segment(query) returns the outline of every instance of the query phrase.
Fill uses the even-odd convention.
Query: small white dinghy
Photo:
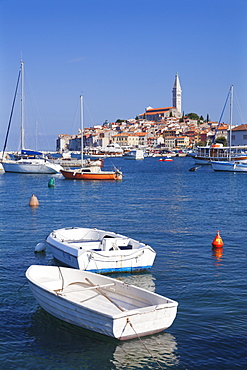
[[[128,271],[135,271],[149,269],[152,267],[156,254],[156,252],[148,245],[122,235],[97,229],[70,227],[52,231],[45,240],[49,245],[54,258],[67,266],[83,270],[102,273]]]
[[[176,316],[178,303],[172,300],[157,294],[132,285],[129,285],[116,279],[89,272],[64,267],[54,266],[31,265],[26,272],[26,275],[31,291],[41,307],[52,315],[67,322],[120,340],[124,340],[156,333],[162,331],[171,326]]]

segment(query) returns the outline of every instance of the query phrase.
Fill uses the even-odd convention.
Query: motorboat
[[[52,231],[46,238],[46,242],[50,247],[52,253],[55,259],[67,266],[88,271],[105,273],[112,272],[134,271],[150,269],[154,262],[157,253],[148,245],[136,240],[116,233],[93,228],[68,227]]]
[[[235,161],[231,160],[233,161],[211,161],[211,164],[214,171],[218,171],[235,172],[247,172],[247,163],[239,162],[240,161]]]
[[[108,171],[104,170],[101,169],[101,166],[98,166],[93,164],[87,167],[86,166],[75,169],[61,169],[60,171],[65,178],[67,179],[78,180],[122,180],[122,173],[120,170],[116,169],[112,171]]]
[[[172,157],[170,156],[165,156],[167,157],[160,158],[159,161],[173,161]]]
[[[171,326],[176,316],[178,303],[173,300],[133,285],[127,284],[119,280],[86,271],[77,270],[58,266],[53,266],[31,265],[26,272],[26,276],[31,290],[35,298],[41,307],[46,311],[57,318],[80,327],[121,340],[125,340],[161,332]]]

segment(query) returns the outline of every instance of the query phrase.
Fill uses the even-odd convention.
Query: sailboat
[[[21,65],[18,77],[14,100],[13,104],[9,123],[2,156],[2,165],[5,172],[23,173],[34,174],[50,174],[59,173],[62,167],[60,165],[53,163],[46,158],[42,152],[33,150],[25,149],[24,126],[24,63],[25,62],[21,61]],[[21,153],[15,154],[13,159],[8,159],[4,158],[4,153],[6,148],[8,135],[15,101],[19,83],[19,81],[21,76]]]
[[[122,172],[117,169],[116,167],[114,171],[105,171],[101,169],[101,163],[96,163],[100,161],[91,162],[89,161],[86,165],[83,159],[83,97],[81,94],[80,99],[80,109],[81,131],[81,167],[77,169],[61,169],[61,173],[66,179],[81,180],[122,180]]]
[[[247,172],[247,163],[244,161],[239,161],[232,158],[232,152],[231,154],[232,144],[231,146],[232,140],[232,123],[233,103],[233,84],[230,88],[230,131],[229,156],[229,160],[219,161],[211,160],[211,164],[214,171],[218,171],[239,172]]]

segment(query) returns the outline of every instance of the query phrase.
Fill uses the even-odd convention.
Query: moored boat
[[[46,241],[50,248],[54,258],[67,266],[83,270],[98,272],[113,272],[134,271],[150,269],[154,262],[157,253],[148,245],[128,237],[112,232],[101,230],[96,228],[92,229],[89,228],[69,227],[52,231],[47,237]]]
[[[172,157],[168,156],[166,157],[160,158],[159,161],[173,161]]]
[[[125,153],[123,157],[126,159],[132,159],[139,160],[144,159],[144,151],[141,149],[134,149],[136,150],[131,150]]]
[[[231,145],[232,139],[232,119],[233,99],[233,86],[231,86],[230,89],[229,93],[230,97],[230,144],[229,148],[230,148],[229,152],[229,156],[227,159],[219,161],[212,160],[211,163],[212,167],[214,171],[218,171],[237,172],[247,172],[247,159],[243,161],[239,159],[235,159],[237,158],[232,154],[232,148],[235,148]]]
[[[62,168],[59,164],[54,163],[43,156],[42,152],[40,152],[29,150],[22,150],[21,154],[14,156],[14,159],[5,159],[2,163],[5,172],[33,174],[52,174],[59,173]]]
[[[42,308],[52,315],[64,321],[120,340],[124,340],[152,334],[160,332],[171,326],[176,316],[178,303],[173,300],[135,286],[126,284],[116,279],[84,271],[56,266],[51,266],[31,265],[26,272],[26,276],[31,290],[35,298]]]
[[[66,179],[81,180],[122,180],[122,172],[116,168],[112,171],[106,171],[101,169],[101,163],[96,163],[93,161],[88,160],[86,166],[83,157],[83,96],[80,96],[80,106],[81,128],[81,164],[80,168],[74,169],[69,168],[61,169],[61,173]]]
[[[108,171],[102,170],[100,166],[91,166],[89,167],[84,167],[76,169],[61,169],[60,171],[62,174],[66,179],[81,180],[122,180],[122,172],[116,169],[115,171]]]
[[[21,60],[21,66],[18,77],[14,100],[12,107],[11,116],[9,123],[2,156],[2,165],[5,172],[19,173],[28,174],[50,174],[59,173],[62,168],[61,166],[52,162],[41,152],[30,150],[25,148],[24,121],[24,64]],[[13,110],[15,103],[20,77],[22,81],[21,88],[21,152],[17,154],[11,159],[7,159],[3,156],[6,148],[8,136]]]
[[[211,164],[214,171],[218,171],[235,172],[247,172],[247,163],[243,163],[236,161],[212,161]]]
[[[196,152],[192,156],[194,160],[195,165],[196,164],[203,165],[201,164],[210,165],[212,161],[228,161],[230,156],[233,160],[235,160],[241,162],[247,162],[247,146],[239,146],[225,147],[224,148],[222,144],[212,144],[214,145],[203,147],[197,147]]]

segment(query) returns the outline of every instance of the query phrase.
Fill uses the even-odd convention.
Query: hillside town
[[[121,148],[121,150],[127,150],[131,148],[141,148],[145,150],[152,150],[160,148],[168,150],[187,151],[192,149],[199,145],[206,145],[211,143],[215,140],[220,142],[225,145],[229,140],[229,129],[228,124],[219,123],[210,121],[208,116],[205,118],[194,113],[190,113],[185,116],[182,112],[182,91],[178,74],[176,73],[174,85],[172,91],[172,106],[168,107],[157,108],[147,107],[144,113],[140,114],[135,118],[113,122],[106,122],[101,125],[83,129],[83,135],[84,151],[88,153],[96,153],[105,148]],[[82,131],[80,128],[77,134],[73,135],[63,134],[58,135],[56,142],[56,150],[59,152],[72,151],[81,151],[81,139]],[[247,126],[245,124],[232,128],[232,145],[247,145]]]

